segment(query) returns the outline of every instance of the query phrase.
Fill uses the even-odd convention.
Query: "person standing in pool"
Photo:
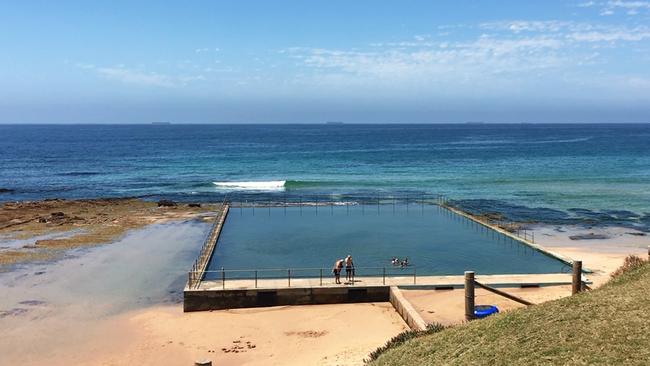
[[[335,283],[337,284],[341,284],[340,279],[340,274],[343,266],[344,260],[342,259],[340,259],[336,261],[332,270],[333,273],[335,277]]]
[[[351,255],[348,255],[345,259],[346,277],[346,281],[351,282],[349,281],[353,281],[354,273],[354,266]]]

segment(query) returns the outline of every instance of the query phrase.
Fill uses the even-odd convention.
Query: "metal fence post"
[[[288,269],[288,287],[292,286],[291,285],[291,271],[292,270]]]
[[[225,289],[225,272],[223,267],[222,268],[222,272],[221,270],[222,277],[221,275],[222,279],[222,289],[226,290]]]
[[[383,267],[383,285],[387,284],[386,283],[386,269],[387,268]]]
[[[414,270],[413,279],[413,283],[415,286],[416,282],[416,268],[414,265],[413,270]]]
[[[323,276],[323,270],[324,269],[320,268],[320,286],[322,286]]]
[[[258,272],[259,271],[255,270],[255,288],[259,287],[258,286]]]
[[[475,305],[475,275],[474,271],[464,271],[465,279],[465,319],[468,321],[475,319],[474,311]]]

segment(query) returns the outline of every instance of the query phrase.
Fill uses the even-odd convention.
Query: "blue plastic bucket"
[[[476,318],[484,318],[488,316],[499,312],[498,308],[496,306],[490,305],[476,305],[474,309],[474,314]]]

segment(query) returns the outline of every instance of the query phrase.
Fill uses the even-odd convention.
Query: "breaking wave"
[[[231,182],[212,182],[216,187],[220,189],[234,191],[281,191],[285,190],[286,181],[283,180],[279,181],[253,181]]]

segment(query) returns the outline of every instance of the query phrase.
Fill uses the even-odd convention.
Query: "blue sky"
[[[317,123],[332,120],[365,123],[421,123],[477,121],[494,122],[650,122],[650,1],[269,1],[0,1],[0,123],[146,123],[165,120],[177,123]]]

